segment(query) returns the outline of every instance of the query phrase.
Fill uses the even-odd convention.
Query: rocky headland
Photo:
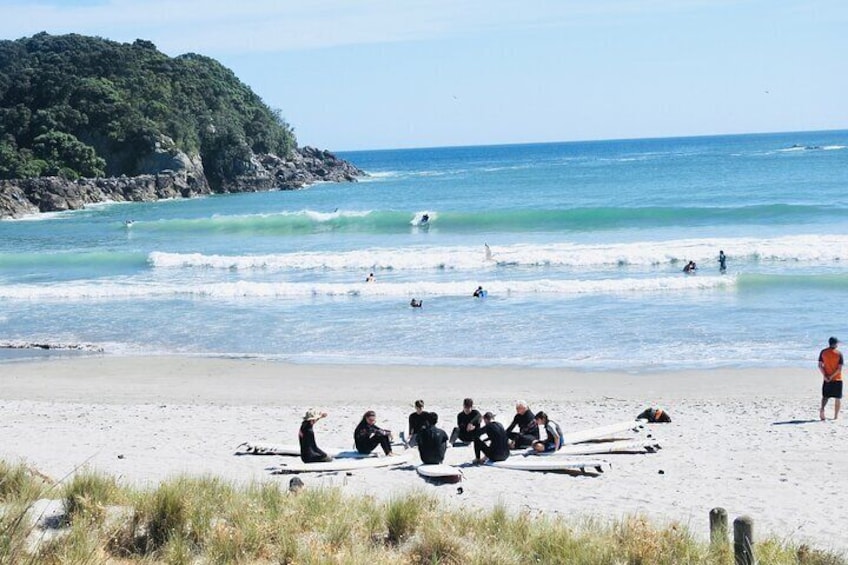
[[[147,202],[172,198],[188,198],[216,193],[232,193],[299,189],[318,182],[354,182],[365,173],[352,164],[337,157],[328,151],[307,147],[294,149],[286,159],[273,154],[252,155],[248,160],[232,164],[236,174],[222,182],[213,190],[204,173],[201,160],[178,152],[169,159],[149,157],[151,172],[133,176],[68,179],[56,176],[19,179],[0,180],[0,219],[18,218],[39,213],[82,209],[91,204],[107,202]]]

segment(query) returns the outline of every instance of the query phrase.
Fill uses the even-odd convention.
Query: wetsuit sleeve
[[[520,429],[520,420],[519,422],[520,415],[516,414],[508,428],[506,429],[506,433],[508,434],[518,425]]]

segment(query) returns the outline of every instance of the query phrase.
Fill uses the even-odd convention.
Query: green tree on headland
[[[286,157],[297,144],[292,128],[229,70],[211,58],[195,54],[187,54],[172,58],[158,51],[150,41],[140,40],[128,44],[74,34],[58,36],[42,33],[13,41],[0,41],[0,178],[25,178],[58,174],[67,178],[139,174],[140,161],[156,149],[177,150],[201,157],[206,175],[213,187],[238,171],[238,164],[252,153],[271,153]]]

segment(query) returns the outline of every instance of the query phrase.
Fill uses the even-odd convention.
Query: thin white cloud
[[[137,38],[149,39],[170,54],[192,51],[216,53],[236,53],[288,51],[361,44],[429,40],[463,34],[511,29],[575,25],[583,21],[606,17],[627,17],[638,14],[694,9],[724,3],[720,0],[541,0],[523,3],[512,0],[403,0],[328,0],[290,1],[260,0],[238,3],[227,0],[149,0],[145,1],[109,0],[93,3],[77,3],[59,0],[35,2],[1,1],[0,37],[10,39],[31,35],[40,31],[56,34],[73,32],[101,36],[121,41],[131,41]]]

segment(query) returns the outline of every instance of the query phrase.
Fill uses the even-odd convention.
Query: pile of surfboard
[[[610,461],[582,456],[632,453],[653,453],[661,448],[660,444],[649,436],[638,439],[627,438],[622,440],[622,436],[644,431],[645,420],[628,420],[605,426],[563,434],[563,447],[556,452],[546,453],[537,453],[531,449],[520,454],[514,453],[507,461],[487,463],[493,467],[519,470],[595,474],[603,473],[611,467]]]
[[[388,467],[408,464],[411,459],[411,453],[403,453],[393,456],[380,456],[375,452],[364,454],[354,450],[335,449],[325,451],[335,459],[331,462],[319,463],[305,463],[296,458],[284,462],[272,473],[279,474],[314,472],[333,472],[357,470],[371,468]],[[257,442],[246,442],[239,445],[236,449],[235,455],[265,455],[299,457],[300,453],[299,445],[291,444],[284,444],[280,445]]]

